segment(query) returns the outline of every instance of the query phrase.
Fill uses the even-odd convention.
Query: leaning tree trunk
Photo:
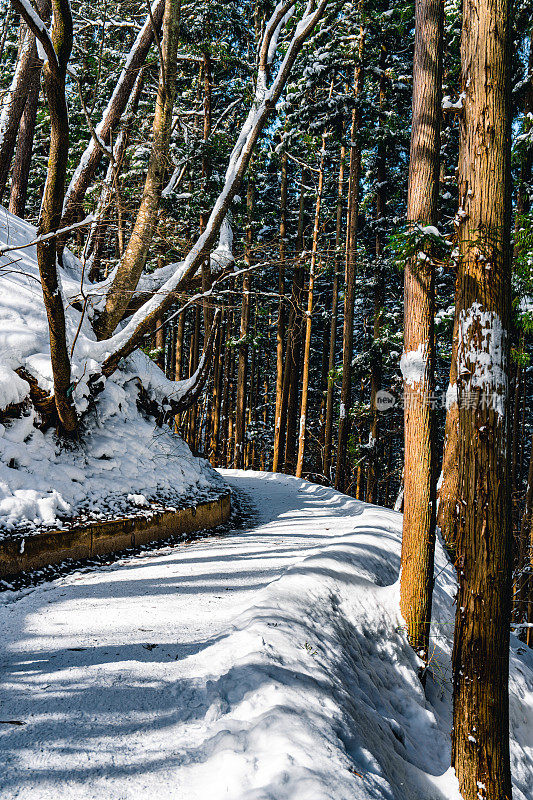
[[[111,288],[107,296],[105,309],[96,326],[99,337],[104,338],[112,334],[127,308],[133,291],[136,287],[147,260],[149,249],[156,226],[165,172],[167,168],[173,109],[176,91],[177,53],[179,34],[180,0],[166,0],[163,22],[163,36],[159,82],[153,126],[153,140],[142,199],[133,230],[127,246],[119,265]]]
[[[461,53],[464,108],[460,126],[459,191],[460,195],[458,293],[459,336],[458,357],[459,443],[459,483],[457,531],[457,563],[459,580],[453,658],[453,735],[452,758],[463,800],[512,800],[509,754],[508,682],[512,544],[510,488],[509,482],[508,367],[510,308],[510,159],[509,0],[464,0]]]
[[[32,71],[32,84],[29,89],[23,114],[21,118],[13,166],[9,206],[9,211],[20,217],[24,218],[27,199],[27,191],[33,151],[33,145],[40,90],[40,69]]]
[[[39,59],[34,34],[25,22],[21,20],[18,55],[15,71],[11,84],[2,105],[2,112],[0,116],[0,204],[5,192],[21,119],[23,114],[27,99],[35,83],[35,77],[38,85],[42,63]]]
[[[101,120],[95,128],[98,137],[107,147],[110,143],[112,132],[116,129],[127,106],[132,90],[154,40],[154,24],[159,34],[165,6],[165,0],[155,0],[151,8],[152,15],[148,15],[126,59],[125,64]],[[61,226],[65,227],[74,222],[82,206],[85,195],[98,169],[103,153],[92,137],[91,138],[72,177],[66,194]]]
[[[421,249],[405,265],[404,346],[402,369],[404,380],[404,426],[405,448],[404,475],[404,505],[400,592],[402,613],[406,621],[408,638],[420,658],[427,662],[429,655],[429,631],[431,619],[435,536],[435,492],[432,396],[434,387],[434,267],[429,246],[427,254]],[[439,183],[442,62],[443,6],[441,0],[417,0],[415,18],[415,44],[413,78],[412,122],[407,212],[408,229],[415,235],[419,225],[434,225],[436,221]]]
[[[110,221],[110,212],[114,192],[116,201],[120,209],[119,176],[122,166],[131,131],[135,118],[140,97],[144,84],[143,70],[140,70],[126,110],[122,128],[119,132],[113,147],[113,161],[109,164],[106,176],[102,186],[94,219],[87,238],[86,256],[89,267],[89,279],[94,282],[100,278],[101,264]]]
[[[287,13],[294,4],[294,0],[287,0],[282,4],[277,5],[274,13],[267,24],[261,45],[254,102],[242,127],[230,159],[223,187],[213,207],[204,232],[197,240],[179,267],[161,288],[161,297],[150,299],[138,310],[115,338],[108,341],[109,349],[102,366],[102,374],[108,377],[116,370],[120,360],[135,350],[141,339],[148,331],[155,316],[166,312],[172,304],[176,292],[183,288],[184,283],[195,274],[213,243],[232,200],[235,196],[248,166],[257,141],[287,82],[293,65],[307,38],[325,12],[329,0],[318,0],[314,9],[300,19],[286,48],[284,57],[268,90],[266,81],[269,67],[269,55],[276,40],[274,34],[282,23]]]

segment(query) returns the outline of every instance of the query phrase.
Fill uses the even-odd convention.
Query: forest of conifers
[[[427,660],[435,533],[438,526],[459,577],[454,662],[454,765],[465,800],[511,798],[506,724],[507,651],[511,623],[524,642],[533,646],[533,417],[531,412],[533,332],[533,11],[530,0],[440,0],[290,3],[157,0],[151,6],[131,0],[0,0],[0,204],[39,227],[37,255],[50,331],[53,392],[47,397],[32,383],[32,403],[64,439],[82,437],[86,421],[72,400],[71,343],[65,333],[65,305],[57,272],[69,248],[84,265],[78,296],[68,301],[89,320],[100,344],[89,370],[91,395],[139,347],[174,381],[192,380],[159,404],[146,396],[145,409],[216,467],[282,472],[331,486],[358,499],[403,511],[402,609],[411,643],[423,661]],[[477,719],[476,748],[470,745],[473,718]]]

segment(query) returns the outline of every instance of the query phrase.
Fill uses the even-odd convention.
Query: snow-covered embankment
[[[72,365],[72,392],[77,411],[83,416],[80,440],[75,447],[58,441],[53,429],[40,430],[39,416],[29,401],[31,379],[46,393],[53,393],[48,327],[39,277],[36,246],[26,246],[38,236],[35,227],[0,208],[0,247],[11,248],[0,253],[0,416],[0,537],[13,534],[28,535],[48,527],[60,527],[63,521],[95,521],[169,507],[180,507],[207,500],[225,488],[206,461],[194,457],[186,444],[167,427],[158,427],[154,419],[139,409],[140,388],[164,407],[165,398],[176,395],[179,385],[167,380],[161,370],[140,349],[131,355],[109,379],[102,379],[102,391],[91,399],[89,388],[90,377],[101,373],[93,351],[98,344],[88,318],[91,306],[83,310],[82,293],[98,291],[89,285],[79,260],[66,249],[59,275],[65,304],[67,343]],[[11,413],[8,407],[23,404],[20,408]]]

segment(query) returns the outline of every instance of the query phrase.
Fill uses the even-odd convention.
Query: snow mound
[[[53,431],[40,431],[36,412],[28,405],[20,419],[10,419],[0,426],[0,537],[9,531],[32,532],[44,526],[57,526],[70,519],[105,518],[138,510],[138,504],[127,498],[143,494],[148,507],[152,503],[176,505],[200,501],[222,487],[220,479],[204,460],[193,457],[187,445],[168,429],[157,427],[154,419],[140,413],[137,404],[140,385],[159,402],[176,392],[176,387],[142,351],[136,351],[105,384],[97,398],[95,409],[87,414],[86,431],[78,444],[69,446],[59,443]],[[45,391],[52,392],[52,380],[47,323],[37,265],[36,246],[22,247],[37,238],[36,228],[0,208],[0,246],[19,247],[0,255],[0,411],[29,399],[29,383],[15,371],[19,369],[32,376]],[[69,303],[69,299],[80,296],[81,265],[72,253],[67,251],[60,275],[61,290],[66,301],[66,325],[69,350],[74,346],[72,361],[73,395],[78,412],[88,410],[88,380],[99,368],[90,355],[96,338],[86,317]]]

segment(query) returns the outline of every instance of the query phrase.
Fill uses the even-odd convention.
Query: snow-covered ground
[[[0,724],[0,797],[44,800],[50,798],[127,800],[144,798],[206,800],[458,800],[455,777],[450,769],[450,646],[454,613],[454,577],[440,546],[437,554],[432,673],[425,696],[417,677],[418,662],[406,642],[398,607],[401,516],[292,477],[260,473],[224,472],[233,487],[248,493],[257,510],[257,522],[248,529],[182,546],[130,556],[107,567],[75,573],[44,585],[0,595],[0,642],[3,649],[1,719],[19,721],[24,725]],[[515,800],[533,798],[533,653],[512,639],[511,726]]]
[[[11,417],[0,425],[0,538],[7,532],[31,533],[45,526],[57,526],[69,519],[100,518],[135,512],[138,506],[142,508],[162,504],[167,507],[198,502],[221,488],[216,475],[206,462],[193,456],[185,443],[166,428],[157,427],[154,420],[137,408],[140,387],[160,401],[181,391],[179,384],[167,380],[161,370],[141,351],[137,351],[108,379],[83,421],[82,437],[76,446],[60,444],[53,430],[40,431],[36,412],[29,404],[20,420]],[[16,370],[34,378],[43,390],[53,392],[48,329],[37,263],[36,246],[26,247],[38,234],[33,226],[0,207],[0,247],[14,248],[0,254],[0,412],[10,405],[28,401],[30,385]],[[93,351],[98,345],[87,316],[75,302],[87,288],[80,263],[71,252],[65,251],[65,266],[59,273],[66,309],[67,342],[72,362],[73,396],[79,413],[87,411],[89,394],[88,383],[91,375],[100,373]]]

